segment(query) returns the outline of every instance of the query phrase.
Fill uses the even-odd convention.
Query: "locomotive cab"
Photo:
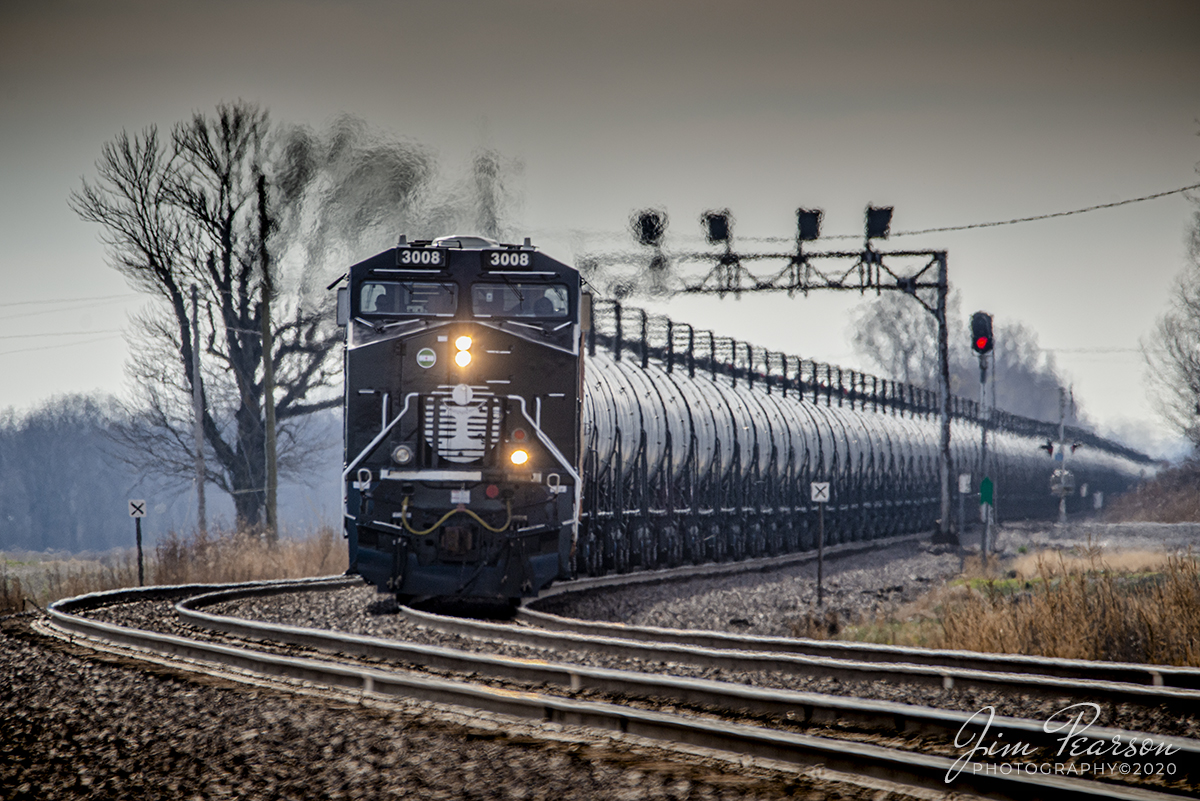
[[[535,594],[555,579],[569,577],[578,523],[579,495],[580,280],[577,271],[538,252],[532,245],[505,245],[477,237],[451,237],[425,242],[405,243],[352,266],[341,307],[346,318],[344,498],[350,568],[381,589],[405,598],[448,596],[506,601]]]

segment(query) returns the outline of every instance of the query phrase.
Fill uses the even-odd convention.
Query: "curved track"
[[[524,659],[513,659],[446,648],[236,619],[201,611],[204,606],[243,597],[294,591],[330,590],[349,586],[344,578],[299,582],[268,582],[230,587],[153,588],[105,593],[58,602],[50,609],[51,627],[62,636],[79,637],[187,660],[194,669],[210,670],[217,666],[316,684],[357,695],[398,695],[534,719],[612,729],[659,740],[697,745],[801,765],[823,764],[827,767],[947,791],[964,791],[1011,798],[1171,797],[1142,788],[1046,775],[1006,775],[958,771],[946,747],[970,727],[967,713],[890,703]],[[175,606],[187,623],[253,640],[288,643],[340,654],[335,658],[274,653],[267,647],[215,642],[199,636],[186,638],[91,620],[81,613],[98,606],[165,597],[185,599]],[[539,639],[569,637],[571,648],[654,649],[678,662],[681,658],[768,659],[791,669],[853,670],[849,661],[738,648],[694,647],[544,631],[526,633]],[[343,656],[351,653],[401,664],[451,671],[529,686],[550,685],[564,690],[536,692],[393,669]],[[882,733],[874,739],[909,739],[908,748],[889,747],[844,737],[816,736],[788,727],[792,724],[815,726],[825,720]],[[991,735],[1029,743],[1052,741],[1035,721],[997,718],[991,722]],[[1176,769],[1194,789],[1200,758],[1200,743],[1185,738],[1154,737],[1173,746]],[[1132,697],[1167,699],[1172,703],[1200,695],[1192,690],[1127,684],[1121,691]],[[910,665],[902,667],[910,675],[965,677],[980,670]],[[600,702],[570,697],[591,692],[627,702]],[[495,624],[477,624],[473,636],[496,637]],[[1137,733],[1092,730],[1095,737],[1133,737]],[[1029,682],[1030,675],[1002,677],[998,672],[986,680]],[[469,625],[422,617],[422,625]],[[866,668],[882,676],[890,667],[875,662]],[[664,711],[664,700],[690,711]],[[1065,690],[1073,681],[1059,677]]]

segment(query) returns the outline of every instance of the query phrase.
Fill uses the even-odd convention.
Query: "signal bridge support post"
[[[939,252],[936,257],[938,266],[938,289],[936,318],[938,326],[939,363],[941,378],[939,389],[941,434],[940,451],[940,489],[941,495],[939,527],[935,540],[956,546],[960,544],[958,537],[952,532],[950,524],[951,506],[950,490],[951,476],[951,415],[950,408],[951,402],[947,310],[948,280],[947,260],[945,252]]]

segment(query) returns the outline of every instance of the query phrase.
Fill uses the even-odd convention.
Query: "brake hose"
[[[458,512],[463,512],[471,517],[487,530],[494,533],[500,533],[508,529],[512,522],[511,499],[506,500],[507,517],[503,526],[496,528],[491,526],[472,510],[465,508],[452,509],[444,515],[428,529],[421,531],[413,528],[409,523],[407,513],[409,497],[405,496],[402,502],[401,517],[404,528],[411,533],[421,537],[431,533],[441,526],[445,521]]]

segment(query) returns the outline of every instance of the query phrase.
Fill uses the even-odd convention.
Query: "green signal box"
[[[981,504],[994,505],[993,501],[994,497],[994,483],[990,478],[986,477],[982,479],[980,486],[980,494]]]

